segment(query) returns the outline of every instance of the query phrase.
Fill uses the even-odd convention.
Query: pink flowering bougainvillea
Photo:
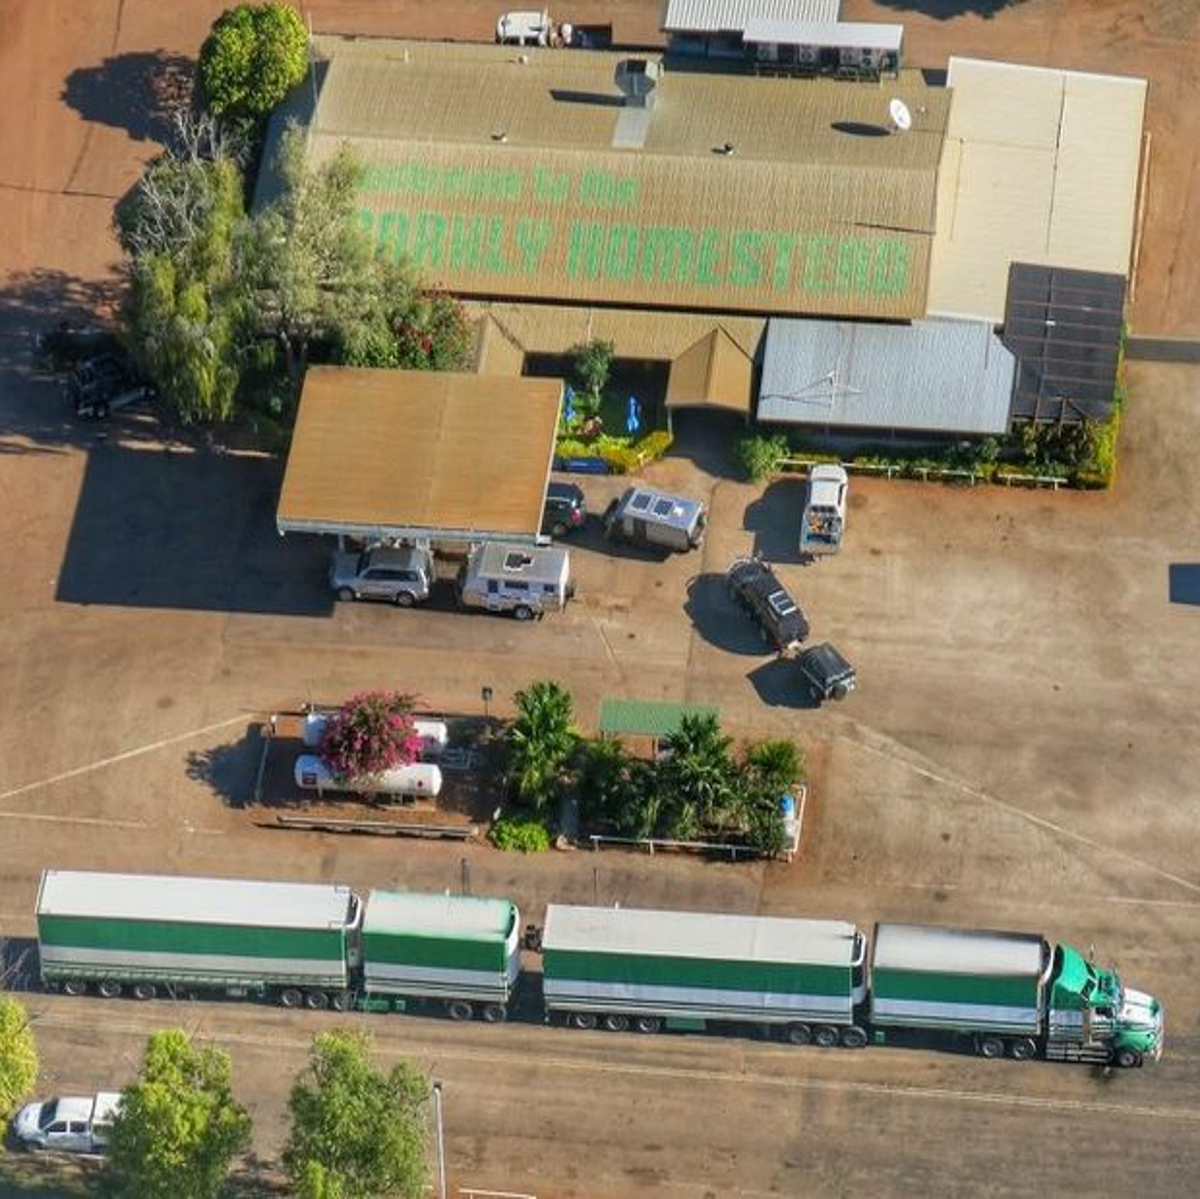
[[[397,692],[362,692],[345,701],[337,713],[330,718],[320,744],[320,755],[339,780],[350,781],[370,778],[415,761],[419,755],[420,741],[411,716],[415,697]]]

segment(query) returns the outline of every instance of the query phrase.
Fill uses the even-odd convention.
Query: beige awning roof
[[[522,375],[525,353],[524,347],[513,338],[489,315],[484,314],[476,324],[476,351],[475,360],[476,372],[481,375],[518,376]]]
[[[423,537],[468,540],[499,536],[530,542],[538,537],[562,394],[561,380],[489,375],[310,366],[303,388],[277,516],[280,532],[313,531],[377,538]]]
[[[700,407],[715,407],[746,413],[750,411],[752,396],[752,361],[722,328],[716,327],[673,360],[669,375],[666,400],[667,408]]]

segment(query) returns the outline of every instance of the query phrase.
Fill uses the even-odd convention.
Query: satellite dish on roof
[[[900,98],[893,98],[889,104],[889,114],[896,130],[901,132],[908,131],[912,125],[912,116],[908,107]]]

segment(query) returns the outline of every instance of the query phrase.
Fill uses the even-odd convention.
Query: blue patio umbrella
[[[565,388],[564,393],[564,419],[569,423],[575,419],[575,410],[574,406],[575,394],[572,387],[568,384]]]
[[[641,424],[641,416],[640,405],[636,397],[630,396],[628,400],[627,416],[626,421],[627,432],[632,435],[640,430]]]

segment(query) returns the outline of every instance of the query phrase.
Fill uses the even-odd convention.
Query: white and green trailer
[[[286,1006],[345,1007],[350,1002],[351,972],[362,904],[347,886],[265,882],[170,876],[48,870],[42,874],[36,907],[41,973],[44,985],[75,995],[93,989],[108,999],[127,992],[138,998],[216,993],[238,998],[276,999]]]
[[[655,1032],[663,1027],[696,1030],[727,1022],[774,1026],[795,1043],[865,1045],[868,1035],[855,1021],[855,1009],[864,999],[865,938],[853,924],[836,921],[550,904],[542,936],[544,1003],[548,1019],[558,1016],[574,1027]]]
[[[369,894],[363,926],[363,965],[364,1007],[404,1009],[412,999],[441,1001],[451,1018],[465,1020],[477,1013],[487,1022],[503,1022],[520,972],[520,917],[516,905],[505,899],[375,890]]]
[[[1139,992],[1125,991],[1116,973],[1095,968],[1067,945],[1053,946],[1040,934],[961,929],[905,924],[878,924],[875,929],[871,954],[869,1018],[873,1028],[924,1029],[971,1036],[981,1056],[1027,1059],[1040,1055],[1060,1060],[1111,1061],[1122,1066],[1140,1065],[1147,1056],[1158,1058],[1162,1046],[1163,1014],[1158,1001]]]

